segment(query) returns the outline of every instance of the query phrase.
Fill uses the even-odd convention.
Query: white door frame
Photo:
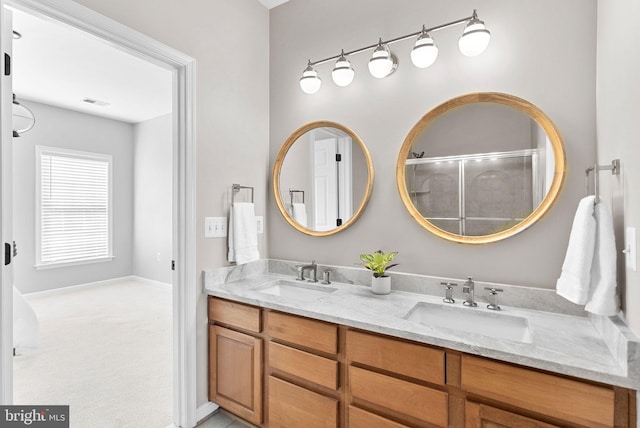
[[[174,424],[179,427],[190,428],[196,425],[196,325],[197,285],[195,245],[195,79],[195,60],[182,53],[94,11],[70,0],[0,0],[0,7],[11,6],[45,18],[55,19],[97,37],[118,48],[170,70],[174,75],[173,94],[173,258],[175,262],[173,281],[173,394],[174,398],[173,413]],[[8,340],[1,340],[0,371],[0,404],[12,404],[12,346]],[[4,297],[12,295],[11,284],[1,284],[0,307],[1,313],[11,313],[12,299]],[[0,317],[0,332],[3,338],[12,338],[12,323]],[[8,88],[0,87],[0,95],[4,100]],[[10,203],[3,198],[2,203]]]

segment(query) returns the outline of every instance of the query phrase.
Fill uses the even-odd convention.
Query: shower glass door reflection
[[[539,171],[537,150],[522,150],[520,151],[433,158],[412,159],[407,161],[410,194],[415,206],[424,217],[435,226],[448,232],[468,236],[478,236],[496,233],[516,225],[529,215],[538,204],[540,183],[543,178]]]

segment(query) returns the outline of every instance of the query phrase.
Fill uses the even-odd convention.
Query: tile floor
[[[253,426],[247,424],[236,417],[225,411],[220,408],[213,416],[197,425],[197,428],[250,428]]]

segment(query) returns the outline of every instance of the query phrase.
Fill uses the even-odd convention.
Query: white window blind
[[[37,159],[39,160],[38,195],[39,212],[37,230],[38,239],[37,264],[41,266],[96,261],[112,257],[111,234],[111,156],[38,146],[37,151]]]

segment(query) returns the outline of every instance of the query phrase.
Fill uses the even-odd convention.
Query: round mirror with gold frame
[[[459,243],[482,244],[498,241],[519,233],[538,221],[550,208],[557,198],[563,184],[566,172],[566,163],[563,141],[556,127],[546,114],[526,100],[504,93],[473,93],[448,100],[425,114],[410,131],[404,141],[399,154],[396,169],[397,185],[402,201],[413,218],[423,227],[442,238]]]
[[[346,229],[358,219],[366,207],[372,191],[374,178],[373,163],[369,152],[363,141],[354,131],[338,123],[326,121],[319,121],[305,124],[291,134],[281,148],[274,163],[273,176],[273,190],[279,210],[288,223],[301,232],[313,236],[328,236]]]

